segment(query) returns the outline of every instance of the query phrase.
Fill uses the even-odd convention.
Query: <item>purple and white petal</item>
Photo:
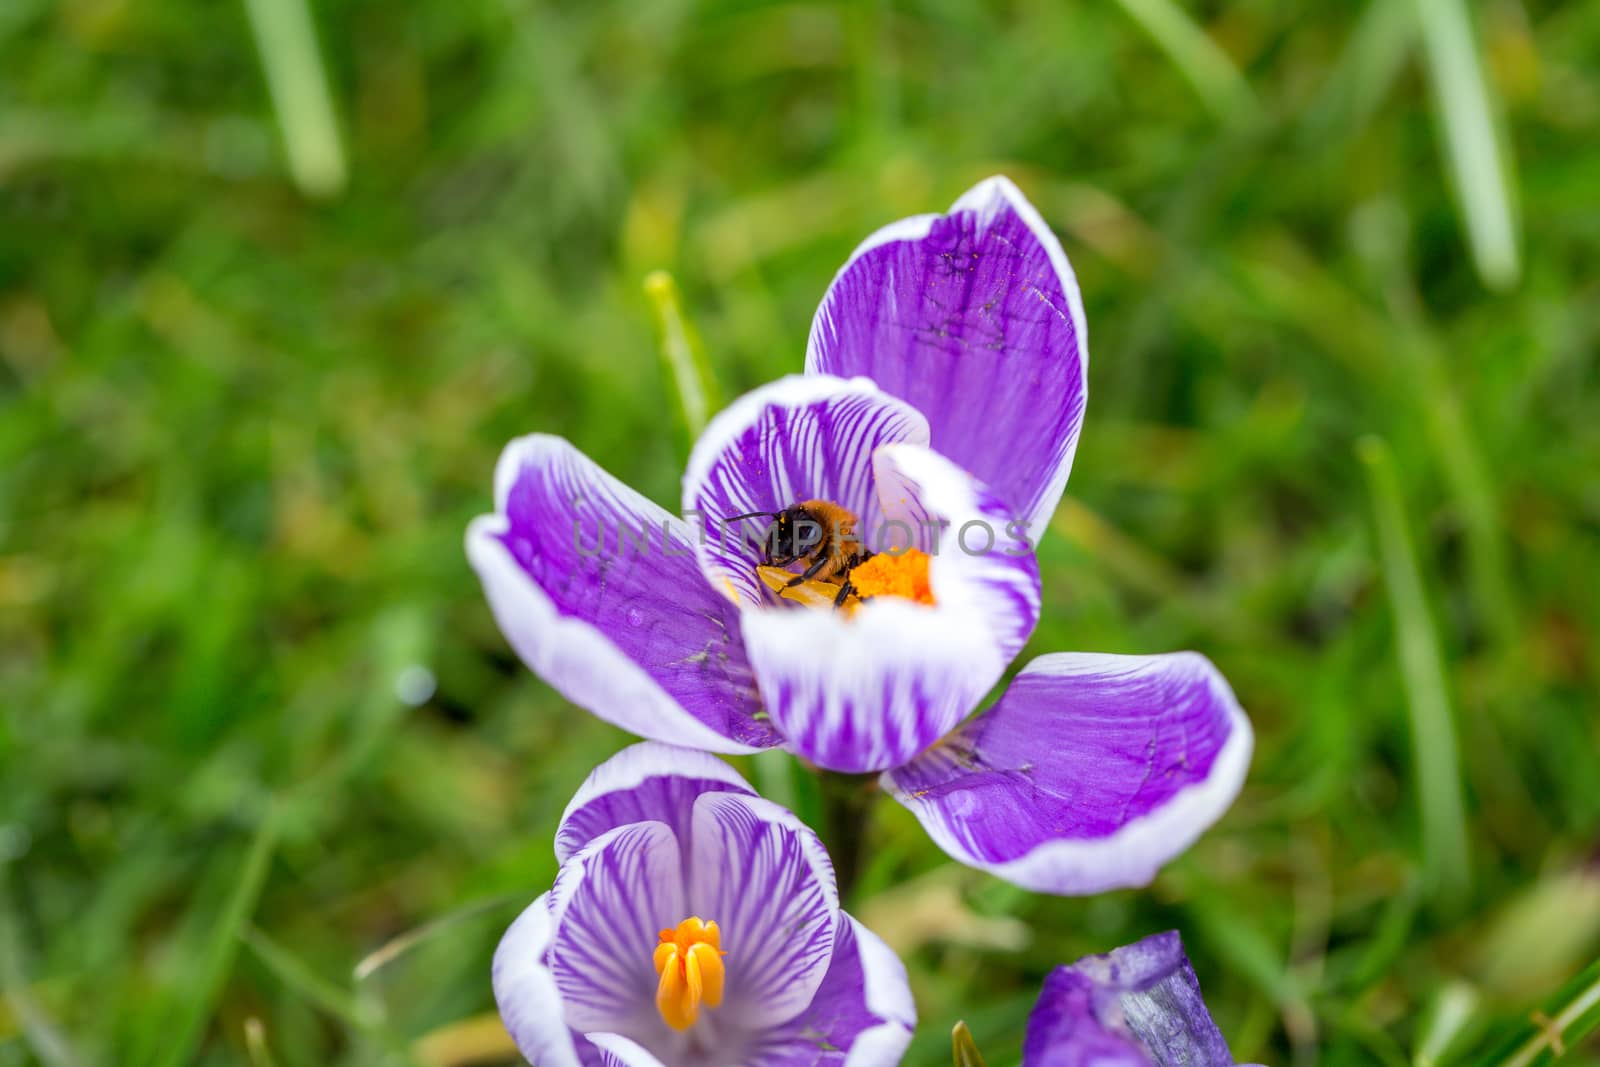
[[[995,492],[935,451],[907,444],[881,449],[874,463],[886,524],[897,520],[907,527],[934,533],[937,539],[931,547],[930,586],[939,606],[953,613],[980,617],[994,636],[1006,665],[1021,651],[1037,623],[1041,605],[1041,584],[1036,557],[1026,527]]]
[[[1023,1067],[1232,1067],[1234,1060],[1203,999],[1198,983],[1176,931],[1169,931],[1102,955],[1088,957],[1052,972],[1029,1019],[1023,1049]]]
[[[588,1039],[599,1052],[601,1067],[670,1067],[657,1056],[634,1040],[619,1034],[611,1033],[595,1033],[588,1035]],[[544,1067],[536,1062],[534,1067]]]
[[[578,1048],[583,1039],[574,1035],[565,1022],[559,990],[545,960],[554,930],[549,908],[550,894],[545,893],[524,910],[507,931],[496,950],[492,966],[493,991],[503,1023],[526,1060],[544,1067],[585,1067],[585,1059],[580,1059]]]
[[[773,722],[786,736],[788,748],[819,766],[844,773],[868,773],[904,763],[952,730],[1000,677],[1006,664],[993,635],[975,618],[962,619],[902,598],[878,597],[860,606],[851,618],[824,610],[747,610],[742,620],[744,636]]]
[[[1059,242],[1036,210],[1007,178],[993,176],[962,195],[946,216],[928,215],[897,221],[868,238],[838,273],[817,310],[808,345],[807,372],[840,376],[867,375],[887,392],[909,402],[929,419],[933,447],[995,489],[1039,536],[1064,490],[1075,451],[1087,396],[1087,331],[1079,287]]]
[[[831,862],[816,835],[785,809],[758,797],[722,792],[703,794],[695,805],[692,841],[694,860],[689,872],[689,901],[696,915],[719,924],[726,974],[725,1001],[713,1015],[751,1031],[790,1020],[808,1004],[826,974],[840,920],[838,897]]]
[[[1032,890],[1062,894],[1085,894],[1147,884],[1163,864],[1183,851],[1228,808],[1243,784],[1253,743],[1250,725],[1225,680],[1209,661],[1194,652],[1153,656],[1054,654],[1033,660],[995,705],[915,760],[882,776],[884,787],[915,813],[935,842],[956,859]]]
[[[677,836],[687,865],[689,859],[687,847],[694,803],[702,793],[726,790],[754,796],[756,791],[731,765],[705,752],[652,742],[640,742],[621,751],[594,769],[566,807],[555,835],[556,858],[563,863],[596,837],[618,826],[652,820],[667,824]]]
[[[548,903],[553,927],[547,957],[567,1025],[580,1033],[616,1032],[653,1044],[670,1032],[654,1006],[657,979],[652,960],[660,929],[674,927],[686,915],[684,875],[677,838],[664,822],[643,822],[614,828],[592,841],[562,866]]]
[[[917,1019],[903,964],[877,936],[847,914],[839,927],[829,968],[811,1003],[796,1017],[755,1037],[748,1061],[767,1067],[886,1067],[899,1063],[909,1043]]]
[[[868,380],[792,375],[747,393],[713,418],[692,451],[683,483],[683,512],[704,525],[706,535],[698,547],[700,562],[707,580],[743,605],[762,605],[769,599],[755,575],[767,519],[757,518],[735,523],[728,520],[754,512],[777,512],[807,500],[823,499],[855,513],[863,531],[877,526],[878,506],[873,490],[872,457],[877,448],[895,442],[927,443],[929,430],[923,417],[904,403],[882,393]]]
[[[807,610],[748,610],[741,616],[745,645],[770,716],[791,749],[820,766],[843,772],[870,772],[903,764],[947,734],[988,694],[1033,629],[1039,610],[1039,577],[1032,550],[1007,538],[1009,512],[1001,502],[949,461],[929,449],[909,444],[880,448],[875,466],[887,527],[903,524],[888,540],[900,541],[910,532],[913,542],[933,548],[923,537],[923,520],[948,525],[928,572],[935,605],[886,596],[871,598],[851,613]],[[972,552],[959,547],[964,534]],[[985,530],[996,535],[991,549]]]
[[[496,474],[497,514],[479,517],[468,529],[467,550],[504,634],[526,663],[565,697],[604,719],[647,738],[720,752],[741,753],[769,747],[779,740],[757,715],[760,706],[732,606],[705,583],[694,557],[694,535],[683,523],[604,472],[568,442],[545,434],[515,440],[503,453]]]

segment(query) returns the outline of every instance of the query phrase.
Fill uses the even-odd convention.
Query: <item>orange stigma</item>
[[[720,948],[720,932],[715,921],[705,923],[696,915],[679,922],[677,929],[662,929],[654,953],[654,965],[659,976],[656,1003],[662,1018],[676,1030],[686,1030],[696,1022],[702,1002],[708,1008],[717,1008],[723,1000],[725,970],[722,958],[725,954]]]
[[[850,571],[849,578],[859,595],[864,598],[875,596],[896,596],[929,605],[935,604],[929,580],[930,556],[915,547],[876,554]]]

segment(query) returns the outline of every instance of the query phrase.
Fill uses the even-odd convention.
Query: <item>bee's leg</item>
[[[846,578],[834,600],[834,608],[842,607],[848,598],[853,595],[858,595],[856,589],[847,577]]]
[[[822,571],[829,563],[829,557],[825,554],[813,561],[803,573],[795,576],[787,582],[785,588],[791,588],[810,580]]]

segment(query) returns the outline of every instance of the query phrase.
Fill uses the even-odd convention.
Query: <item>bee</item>
[[[759,511],[731,517],[728,522],[754,518],[772,519],[763,536],[763,563],[768,566],[783,567],[799,561],[807,563],[805,569],[791,578],[783,588],[794,588],[808,581],[839,582],[840,588],[834,600],[834,607],[842,606],[853,595],[860,596],[850,580],[850,572],[873,557],[873,552],[865,547],[856,534],[857,516],[847,509],[826,501],[812,499],[775,512]]]

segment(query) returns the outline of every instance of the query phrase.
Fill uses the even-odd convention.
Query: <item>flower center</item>
[[[782,598],[810,607],[838,609],[850,615],[863,600],[874,596],[893,596],[928,605],[935,603],[929,582],[929,555],[913,548],[894,549],[878,554],[867,549],[857,534],[858,517],[843,506],[821,499],[809,499],[775,512],[754,512],[732,517],[731,522],[761,517],[769,518],[756,576]]]
[[[726,954],[720,948],[720,932],[715,921],[705,923],[696,915],[681,921],[675,929],[662,929],[654,953],[654,965],[659,977],[656,1001],[659,1012],[668,1025],[677,1030],[686,1030],[696,1022],[701,1004],[711,1009],[719,1006],[723,998],[725,971],[722,957]]]
[[[848,571],[847,577],[851,587],[849,595],[842,601],[838,598],[842,583],[810,579],[791,585],[796,575],[780,567],[762,566],[757,568],[758,577],[783,598],[809,607],[826,608],[839,607],[851,613],[865,597],[896,596],[929,606],[936,603],[929,580],[931,556],[913,547],[901,550],[874,554]]]

